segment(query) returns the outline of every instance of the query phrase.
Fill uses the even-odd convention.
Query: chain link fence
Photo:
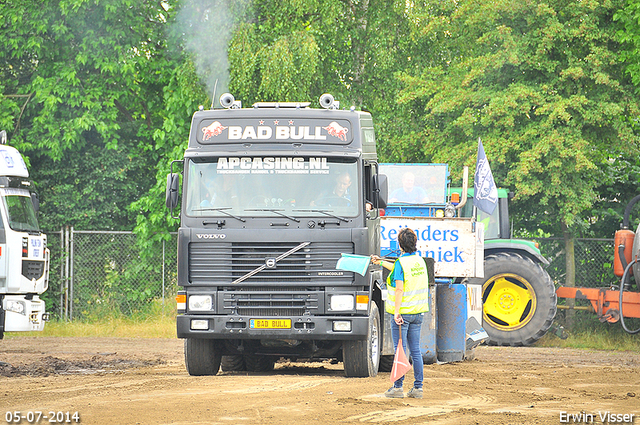
[[[47,310],[56,318],[66,320],[98,318],[120,314],[127,316],[146,311],[154,303],[172,305],[177,288],[176,234],[172,234],[170,240],[160,243],[152,250],[141,255],[135,234],[131,232],[81,231],[67,228],[56,232],[47,232],[51,258],[49,289],[43,296],[47,304]],[[576,287],[607,287],[619,283],[613,272],[613,239],[575,239]],[[537,239],[542,253],[551,263],[546,269],[557,287],[565,284],[566,272],[564,239],[560,238]]]
[[[575,239],[574,247],[575,253],[575,287],[608,287],[619,284],[620,279],[615,276],[613,270],[614,248],[614,239],[583,239]],[[537,240],[542,254],[551,263],[546,269],[556,286],[564,286],[566,278],[566,260],[565,243],[563,238],[546,238]]]
[[[620,278],[615,276],[613,268],[614,254],[614,239],[576,239],[574,243],[575,259],[575,286],[587,288],[620,288]],[[573,331],[599,328],[603,325],[593,310],[591,303],[587,300],[558,298],[558,313],[556,317],[556,323],[561,327],[554,327],[557,336],[565,335],[562,325]],[[550,262],[547,270],[556,287],[566,286],[566,263],[565,243],[563,238],[537,239],[542,253]],[[626,325],[631,329],[637,329],[640,325],[640,319],[625,317]],[[604,328],[616,332],[621,330],[618,323],[616,326]],[[638,290],[637,283],[633,290]]]
[[[163,305],[172,303],[177,289],[177,267],[176,252],[177,236],[173,233],[170,240],[159,243],[157,247],[141,255],[135,234],[128,232],[80,231],[72,228],[66,228],[56,232],[47,232],[48,244],[51,254],[49,288],[43,296],[47,304],[47,311],[55,318],[66,320],[99,318],[107,316],[122,315],[126,316],[149,311],[153,304],[159,303]]]

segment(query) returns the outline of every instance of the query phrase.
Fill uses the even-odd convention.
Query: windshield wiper
[[[336,219],[346,222],[350,221],[349,220],[345,218],[331,213],[326,210],[314,209],[305,210],[303,209],[294,210],[294,211],[303,212],[315,212],[322,213]]]
[[[281,209],[268,209],[264,208],[266,209],[245,209],[245,211],[264,211],[273,212],[281,216],[289,219],[298,223],[300,222],[300,220],[296,218],[283,213],[280,211],[285,211]]]
[[[218,211],[228,216],[238,220],[242,222],[246,222],[246,220],[240,217],[234,215],[224,210],[232,209],[232,207],[215,207],[213,208],[199,208],[191,210],[193,211]]]

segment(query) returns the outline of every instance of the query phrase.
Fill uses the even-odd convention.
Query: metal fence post
[[[60,266],[60,319],[64,318],[64,268],[62,264]],[[64,227],[60,227],[60,253],[64,253]]]
[[[165,255],[165,241],[163,238],[162,243],[162,299],[163,311],[164,313],[165,299],[165,264],[166,260]]]
[[[69,319],[73,321],[73,295],[74,287],[73,289],[74,283],[74,228],[75,227],[71,226],[70,235],[70,273],[69,277],[70,287],[69,294],[70,302]]]
[[[64,294],[64,319],[69,321],[69,227],[65,225],[64,238],[63,236],[64,242],[65,261],[64,272]]]

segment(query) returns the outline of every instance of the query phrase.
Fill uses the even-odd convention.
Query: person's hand
[[[397,325],[400,325],[404,323],[404,321],[400,313],[396,313],[395,315],[394,313],[394,320]]]
[[[380,265],[382,262],[382,258],[376,255],[371,255],[371,262],[375,265]]]

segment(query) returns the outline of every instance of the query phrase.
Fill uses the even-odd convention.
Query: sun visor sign
[[[240,119],[218,120],[202,120],[199,124],[199,128],[195,135],[197,140],[201,144],[241,143],[250,142],[254,143],[281,142],[294,143],[298,142],[338,144],[349,144],[353,138],[350,121],[346,120],[290,119],[282,119],[273,118],[269,119]]]

